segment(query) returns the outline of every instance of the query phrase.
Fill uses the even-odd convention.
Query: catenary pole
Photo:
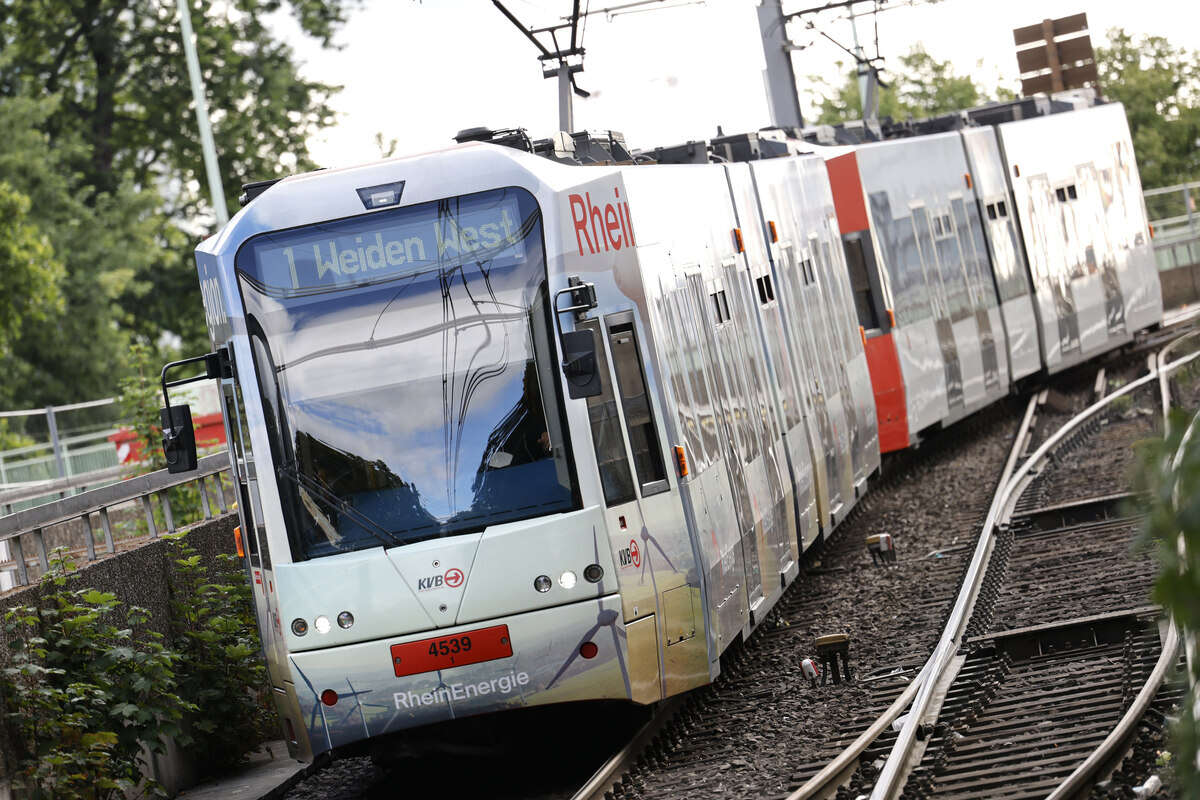
[[[219,167],[196,49],[188,4],[188,0],[177,0],[181,23],[182,38],[188,67],[203,155],[212,203],[218,226],[226,225],[229,218]]]
[[[802,127],[803,123],[791,57],[791,44],[786,33],[786,21],[782,8],[782,0],[761,0],[757,12],[765,63],[764,78],[772,124],[779,127]]]

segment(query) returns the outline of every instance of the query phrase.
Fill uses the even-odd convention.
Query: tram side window
[[[644,376],[644,371],[632,320],[625,314],[620,314],[627,318],[609,326],[609,341],[636,472],[643,496],[668,490],[666,473]]]
[[[755,279],[757,287],[760,304],[765,305],[775,300],[775,295],[770,275],[763,275]]]
[[[600,377],[601,394],[587,399],[590,426],[595,454],[606,504],[610,506],[632,501],[635,497],[632,478],[623,438],[604,348],[600,346],[596,350],[597,371]],[[599,335],[599,325],[597,320],[587,320],[579,324],[581,329],[590,329]]]
[[[724,290],[720,290],[710,295],[713,301],[715,312],[715,324],[720,324],[730,319],[730,313],[726,294]]]
[[[672,297],[677,313],[679,335],[678,348],[686,369],[694,405],[695,418],[699,427],[700,439],[690,444],[693,462],[698,469],[710,463],[705,449],[710,446],[709,437],[716,430],[713,418],[713,408],[703,364],[700,356],[694,322],[686,288],[682,286]]]
[[[687,450],[698,468],[702,463],[702,445],[700,441],[699,420],[701,409],[701,401],[694,391],[690,395],[687,386],[689,367],[684,356],[686,337],[683,333],[682,322],[674,290],[668,288],[656,302],[659,310],[661,337],[659,343],[662,360],[666,363],[677,408],[677,415],[687,442]]]
[[[847,238],[842,240],[854,303],[859,323],[868,330],[880,327],[871,290],[865,255],[861,238]]]

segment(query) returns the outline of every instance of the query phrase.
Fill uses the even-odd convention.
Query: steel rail
[[[900,714],[925,686],[933,686],[936,681],[929,680],[939,652],[935,650],[917,675],[901,694],[875,722],[821,770],[789,796],[786,800],[806,800],[828,796],[853,773],[863,752]],[[1027,442],[1036,411],[1045,392],[1039,392],[1031,396],[998,482],[992,505],[993,509],[1006,485]],[[972,578],[969,573],[964,579],[964,588]],[[977,587],[973,587],[969,595],[974,597]],[[914,720],[911,713],[905,727]]]
[[[1131,705],[1099,746],[1057,787],[1048,795],[1047,800],[1062,800],[1080,795],[1088,790],[1104,772],[1123,756],[1132,737],[1176,658],[1181,638],[1179,630],[1173,619],[1169,619],[1169,627],[1155,666]],[[1169,377],[1172,372],[1200,356],[1199,351],[1167,364],[1167,354],[1184,340],[1194,336],[1199,332],[1193,332],[1174,340],[1158,353],[1158,373],[1165,426],[1170,406]],[[1177,467],[1189,437],[1196,429],[1200,414],[1196,414],[1172,461]]]
[[[971,564],[939,644],[931,658],[932,670],[918,693],[908,717],[897,738],[870,796],[871,800],[891,800],[898,797],[907,777],[908,758],[917,739],[917,729],[924,721],[934,689],[961,643],[959,639],[969,617],[970,607],[985,574],[986,561],[1001,517],[1008,517],[1020,496],[1017,490],[1036,475],[1034,467],[1041,464],[1050,452],[1078,428],[1111,403],[1158,379],[1160,370],[1153,367],[1149,373],[1095,402],[1063,425],[1043,443],[1016,471],[1002,488],[987,517]]]
[[[604,800],[606,794],[619,779],[620,775],[632,767],[643,751],[673,718],[682,707],[689,695],[676,696],[663,702],[656,711],[651,719],[645,723],[623,747],[599,768],[585,784],[572,796],[572,800]]]

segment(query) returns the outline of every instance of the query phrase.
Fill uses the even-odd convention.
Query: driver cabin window
[[[644,372],[631,313],[622,313],[610,318],[608,336],[637,478],[643,497],[669,489],[659,440],[644,377]]]
[[[600,340],[600,328],[598,320],[590,319],[579,323],[580,329],[591,329],[597,338],[596,365],[601,385],[601,393],[587,399],[588,410],[594,450],[606,505],[611,506],[635,500],[632,476],[629,465],[604,349]]]

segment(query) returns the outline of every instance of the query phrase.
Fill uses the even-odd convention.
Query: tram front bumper
[[[631,696],[626,642],[619,595],[614,594],[591,600],[410,635],[293,654],[289,656],[291,675],[302,718],[296,728],[307,731],[313,755],[360,740],[456,718],[535,705],[599,699],[627,699]],[[398,677],[391,647],[405,643],[449,638],[502,625],[507,627],[512,656]]]

